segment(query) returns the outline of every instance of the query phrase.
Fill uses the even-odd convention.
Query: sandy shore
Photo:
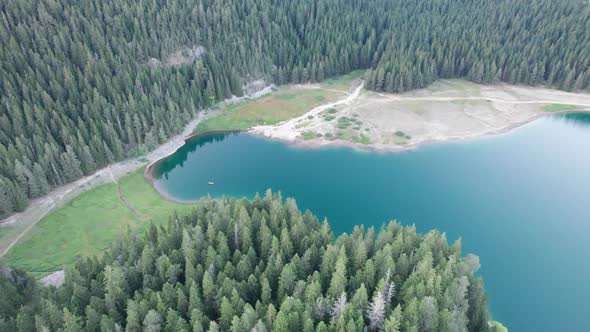
[[[318,148],[328,146],[339,146],[362,150],[383,151],[408,151],[425,144],[471,139],[505,132],[545,116],[563,113],[590,111],[590,94],[571,93],[549,89],[506,85],[481,85],[459,80],[442,80],[425,89],[402,94],[382,94],[363,90],[363,82],[341,100],[316,107],[301,116],[273,126],[259,126],[252,128],[249,132],[269,138],[287,142],[303,148]],[[152,176],[153,167],[156,163],[177,151],[186,141],[208,133],[190,135],[200,121],[216,114],[215,110],[201,113],[187,125],[184,131],[145,156],[120,162],[99,170],[94,174],[53,190],[50,194],[32,201],[26,210],[0,221],[0,227],[6,227],[6,233],[0,240],[0,258],[51,210],[64,204],[84,191],[97,185],[112,182],[125,175],[146,165],[145,176],[163,198],[179,203],[195,203],[174,199],[158,188]],[[261,96],[272,91],[273,86],[268,86],[248,96],[228,100],[224,103],[233,103]],[[576,108],[546,113],[542,107],[553,104],[566,104]],[[342,130],[335,118],[348,117],[353,125]],[[313,138],[305,140],[303,136],[309,133],[313,134]],[[327,120],[328,111],[333,119]],[[359,143],[359,137],[367,140]]]
[[[348,148],[359,151],[384,152],[382,153],[393,152],[406,152],[415,150],[424,145],[437,144],[442,144],[452,142],[456,142],[473,140],[489,136],[497,135],[509,132],[514,129],[528,124],[543,117],[575,113],[590,113],[590,109],[579,109],[581,110],[561,111],[537,115],[529,120],[524,122],[513,124],[504,128],[479,134],[448,136],[437,139],[425,139],[421,141],[415,140],[408,144],[402,145],[374,144],[376,143],[366,144],[357,143],[345,140],[323,140],[319,139],[305,140],[295,139],[297,140],[288,140],[276,137],[271,137],[265,136],[265,138],[289,144],[298,148],[307,149],[320,149],[329,147],[340,148]]]
[[[518,86],[496,85],[485,86],[463,81],[451,80],[436,83],[430,88],[403,94],[380,94],[362,90],[364,81],[339,101],[318,106],[300,116],[275,125],[254,126],[247,132],[275,140],[285,142],[300,148],[346,147],[358,150],[384,152],[398,152],[414,150],[423,145],[465,140],[504,133],[545,116],[577,112],[590,111],[590,94],[574,94],[556,90]],[[367,144],[351,141],[349,137],[326,139],[324,133],[335,130],[336,121],[324,121],[329,109],[335,117],[342,116],[359,119],[370,132],[371,142]],[[153,175],[153,167],[160,160],[150,163],[145,171],[145,177],[164,199],[183,204],[198,202],[199,200],[182,201],[170,196],[155,183]],[[543,111],[542,106],[554,104],[569,104],[576,104],[578,108],[551,112]],[[302,135],[308,131],[322,136],[305,140]],[[413,136],[398,138],[395,132],[401,130]],[[219,132],[219,131],[200,133],[187,139]],[[387,141],[387,134],[397,139]],[[410,103],[421,103],[421,107]]]
[[[382,94],[358,89],[352,94],[337,102],[316,107],[300,117],[272,126],[260,126],[250,129],[251,133],[286,142],[305,148],[316,148],[326,146],[343,146],[362,150],[385,151],[402,151],[411,150],[425,144],[471,139],[505,132],[535,120],[544,116],[590,110],[590,94],[580,93],[572,93],[549,89],[501,84],[493,85],[480,85],[460,80],[442,80],[425,89],[399,94]]]
[[[256,126],[250,129],[249,132],[262,135],[268,137],[281,139],[287,141],[295,141],[301,134],[300,130],[298,130],[297,126],[311,117],[317,117],[321,112],[340,105],[348,104],[357,99],[364,85],[363,80],[361,83],[355,88],[353,92],[349,94],[344,98],[334,102],[318,106],[307,112],[301,116],[285,121],[277,125],[266,125]]]
[[[412,150],[424,145],[472,139],[503,133],[545,116],[577,112],[590,112],[590,94],[570,93],[550,89],[502,85],[483,86],[463,81],[443,80],[426,89],[400,94],[386,94],[363,91],[363,82],[341,100],[316,107],[301,116],[273,126],[257,126],[250,129],[250,133],[285,142],[303,148],[344,147],[360,150],[395,152]],[[29,230],[51,210],[64,204],[84,191],[101,184],[115,182],[121,177],[146,165],[144,175],[146,179],[164,199],[182,204],[191,204],[199,201],[182,201],[170,196],[155,184],[152,172],[157,163],[174,153],[190,140],[220,131],[192,134],[193,130],[201,121],[216,115],[216,111],[200,112],[196,119],[187,124],[184,131],[145,156],[116,163],[106,167],[89,176],[55,189],[46,196],[33,200],[26,210],[0,221],[0,226],[9,230],[0,240],[0,258],[26,234]],[[260,96],[272,92],[273,86],[268,86],[249,96],[229,99],[224,103],[233,103]],[[43,285],[60,285],[63,281],[63,271],[58,271],[42,280]],[[573,108],[548,112],[542,107],[555,104],[573,106]],[[349,118],[354,124],[343,130],[335,120],[341,117]],[[312,139],[304,139],[304,134],[313,133]],[[364,136],[368,141],[361,143],[357,140]],[[333,119],[327,121],[327,115],[331,115]]]

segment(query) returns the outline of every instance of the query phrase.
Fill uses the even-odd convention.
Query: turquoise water
[[[428,145],[411,152],[397,153],[360,152],[345,148],[301,149],[246,134],[212,135],[193,140],[156,167],[156,186],[179,200],[192,200],[209,194],[214,197],[223,196],[250,197],[269,188],[282,191],[283,195],[295,197],[300,208],[309,209],[320,217],[327,217],[335,234],[351,231],[354,224],[379,225],[391,219],[407,224],[414,224],[422,232],[435,228],[447,233],[449,242],[461,237],[464,254],[471,252],[480,256],[486,289],[490,296],[490,309],[494,319],[501,321],[512,331],[590,331],[590,321],[587,316],[590,306],[590,264],[587,257],[590,250],[590,114],[573,114],[541,119],[505,134],[465,142]],[[215,181],[215,186],[208,186],[207,181]]]

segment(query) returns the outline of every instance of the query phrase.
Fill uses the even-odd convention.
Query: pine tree
[[[41,291],[31,277],[0,269],[0,315],[7,317],[0,326],[18,330],[64,330],[191,331],[292,330],[296,331],[331,330],[357,331],[365,329],[393,331],[466,330],[487,331],[488,327],[487,299],[481,280],[473,275],[479,266],[479,260],[472,256],[460,257],[460,245],[448,246],[445,236],[435,231],[425,235],[416,233],[415,228],[392,223],[383,227],[376,240],[374,229],[357,228],[352,234],[334,238],[327,223],[321,223],[310,213],[301,214],[293,199],[283,204],[282,197],[269,191],[263,200],[257,197],[252,201],[222,200],[205,202],[186,216],[172,215],[167,226],[150,226],[143,237],[130,232],[116,241],[98,258],[82,259],[67,271],[63,286],[47,291]],[[256,225],[252,231],[252,247],[243,252],[241,242],[234,246],[235,225]],[[361,246],[367,249],[365,264],[357,269],[353,254],[349,265],[347,252]],[[293,256],[284,256],[278,240],[281,236],[292,243]],[[263,238],[272,238],[269,253],[257,255]],[[330,294],[338,289],[337,297]]]
[[[161,331],[161,323],[162,325],[160,314],[156,311],[152,309],[147,314],[143,322],[143,330],[147,332],[157,332]]]
[[[387,320],[385,321],[384,326],[384,331],[389,332],[397,332],[401,331],[401,326],[400,328],[402,317],[401,307],[398,305],[394,310]]]
[[[335,299],[339,297],[342,293],[346,291],[346,285],[347,281],[346,274],[346,270],[347,258],[344,246],[340,251],[336,264],[335,270],[332,276],[328,293]]]
[[[126,327],[125,331],[128,332],[137,332],[141,331],[141,324],[137,306],[136,302],[132,300],[129,300],[127,306],[127,310]]]

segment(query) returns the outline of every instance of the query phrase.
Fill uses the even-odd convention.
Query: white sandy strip
[[[391,95],[379,94],[380,97],[384,97],[392,101],[449,101],[470,100],[474,100],[479,101],[483,100],[487,101],[503,103],[514,104],[564,104],[564,102],[559,100],[538,100],[518,101],[514,101],[506,100],[490,97],[410,97]],[[586,103],[569,102],[568,105],[578,106],[585,107],[590,107],[590,104]],[[382,99],[366,97],[365,99],[370,100],[382,100]]]
[[[276,125],[262,125],[253,127],[249,132],[269,137],[281,139],[289,141],[293,141],[303,133],[295,127],[306,120],[311,116],[315,117],[320,113],[328,109],[338,105],[350,103],[358,97],[364,85],[364,81],[362,81],[360,85],[348,96],[335,102],[318,106],[300,116],[283,122]]]

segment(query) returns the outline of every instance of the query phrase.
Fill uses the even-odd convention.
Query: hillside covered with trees
[[[335,240],[327,222],[320,223],[310,212],[301,213],[292,198],[283,203],[281,195],[268,192],[263,198],[257,197],[251,202],[244,200],[215,201],[201,205],[186,217],[172,217],[167,227],[153,227],[144,235],[128,234],[115,242],[102,257],[84,258],[66,272],[65,284],[58,288],[34,288],[34,282],[25,275],[4,270],[0,274],[0,330],[9,331],[360,331],[366,328],[370,331],[488,331],[487,296],[484,292],[482,279],[472,274],[480,267],[478,257],[471,255],[461,257],[459,242],[450,247],[444,235],[434,231],[421,235],[412,227],[404,227],[392,221],[377,231],[358,227],[349,235],[343,234]]]
[[[587,1],[577,0],[554,1],[426,0],[345,0],[323,1],[226,0],[222,1],[202,0],[172,1],[130,0],[20,0],[1,2],[0,10],[0,157],[0,217],[23,209],[30,198],[41,196],[52,188],[87,175],[112,162],[144,153],[176,133],[200,110],[233,95],[242,95],[242,84],[261,78],[280,84],[317,81],[356,69],[367,69],[367,87],[376,91],[397,92],[426,86],[438,78],[465,77],[476,82],[503,82],[550,86],[567,90],[587,89],[590,83],[590,8]],[[201,46],[206,52],[180,64],[169,61],[171,54]]]

